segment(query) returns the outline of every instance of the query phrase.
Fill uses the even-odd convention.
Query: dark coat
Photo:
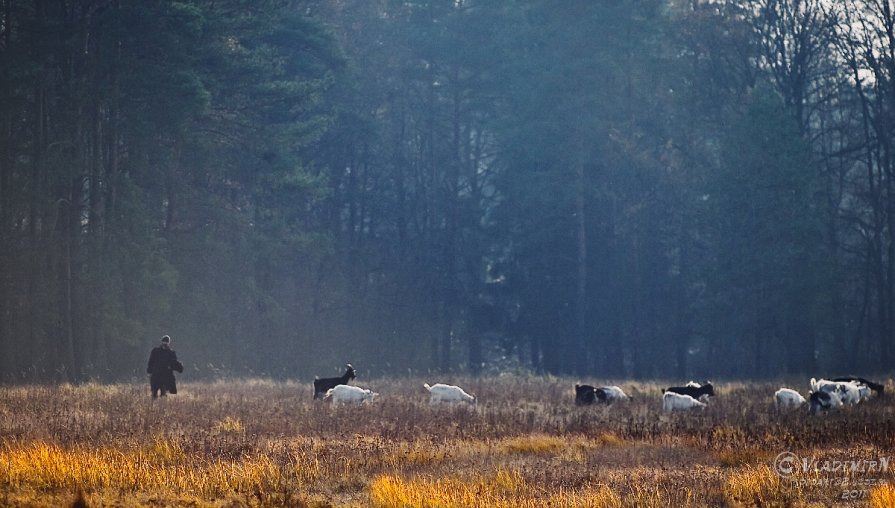
[[[174,371],[183,372],[183,366],[177,359],[176,353],[166,344],[162,344],[151,351],[150,357],[148,362],[147,373],[151,374],[150,382],[153,387],[159,387],[172,394],[177,393]]]
[[[575,405],[590,405],[597,402],[597,390],[594,386],[588,385],[580,385],[576,384],[575,387],[576,396],[575,401]]]

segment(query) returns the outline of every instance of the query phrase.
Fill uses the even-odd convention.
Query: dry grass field
[[[828,415],[810,417],[803,411],[780,414],[771,405],[775,384],[717,383],[718,393],[705,411],[683,414],[662,414],[659,383],[619,383],[635,400],[610,407],[576,407],[573,403],[573,380],[528,375],[476,379],[450,378],[357,381],[382,395],[372,405],[337,407],[311,399],[310,383],[235,380],[212,383],[181,383],[180,394],[152,403],[143,384],[0,387],[0,506],[154,506],[235,507],[245,506],[340,507],[510,507],[895,506],[895,462],[886,468],[867,462],[895,457],[895,397],[878,399]],[[430,407],[422,382],[453,381],[479,396],[478,406]],[[812,462],[812,468],[795,467],[791,476],[780,477],[775,470],[775,456],[787,451]],[[807,381],[789,385],[805,392]]]

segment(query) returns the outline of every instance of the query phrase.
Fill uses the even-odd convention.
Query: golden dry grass
[[[891,485],[882,485],[873,489],[870,494],[869,500],[871,508],[888,508],[895,507],[895,488]]]
[[[456,507],[507,508],[539,508],[545,506],[595,508],[611,508],[627,506],[661,506],[652,504],[635,504],[634,498],[625,503],[622,497],[603,485],[571,492],[562,490],[545,495],[534,485],[524,479],[521,473],[502,469],[489,476],[473,480],[451,479],[404,479],[388,474],[376,478],[370,488],[370,501],[373,506],[381,508],[406,507],[452,508]]]
[[[208,506],[488,507],[797,506],[895,506],[895,490],[890,486],[854,482],[868,479],[893,483],[893,474],[850,473],[851,486],[830,485],[836,475],[804,471],[782,479],[772,467],[775,455],[790,450],[803,457],[873,459],[895,454],[895,407],[885,398],[814,419],[801,412],[777,413],[769,401],[778,384],[752,391],[730,382],[704,412],[666,415],[660,409],[659,383],[621,384],[636,399],[609,407],[577,407],[572,404],[572,380],[533,376],[450,380],[478,394],[479,406],[429,406],[420,380],[378,380],[363,384],[383,394],[375,404],[336,408],[312,399],[309,385],[261,380],[236,380],[213,383],[183,383],[180,395],[151,403],[144,385],[108,385],[0,387],[0,506],[66,506],[80,495],[87,506]]]

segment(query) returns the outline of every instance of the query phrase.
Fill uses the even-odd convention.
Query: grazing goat
[[[809,393],[809,413],[813,415],[821,411],[828,411],[832,409],[840,407],[842,403],[839,398],[835,393],[824,391],[814,391]]]
[[[845,376],[833,378],[832,381],[842,382],[843,381],[851,382],[855,382],[861,385],[867,386],[871,390],[877,393],[877,395],[882,396],[884,393],[885,388],[884,385],[868,380],[862,377],[855,376]]]
[[[710,382],[706,382],[705,384],[697,386],[691,386],[698,383],[691,382],[684,386],[674,386],[663,390],[663,393],[671,392],[683,395],[687,395],[695,399],[701,399],[707,396],[714,396],[715,394],[713,386]]]
[[[342,384],[328,390],[323,400],[331,400],[333,405],[352,404],[359,404],[365,401],[373,401],[378,394],[368,389],[364,389],[359,387]]]
[[[785,388],[781,388],[774,393],[776,407],[779,409],[787,409],[796,408],[807,402],[806,399],[793,389]]]
[[[576,384],[575,387],[576,396],[575,401],[575,405],[590,405],[596,403],[605,403],[610,404],[617,401],[632,399],[619,386],[603,386],[598,388],[590,385],[580,385]]]
[[[319,399],[329,391],[339,385],[347,385],[349,381],[355,379],[356,375],[355,370],[350,363],[346,365],[346,372],[342,376],[330,378],[315,379],[313,383],[314,389],[314,394],[313,399]]]
[[[689,395],[680,394],[670,391],[666,391],[663,395],[663,410],[666,412],[670,412],[678,410],[689,410],[695,408],[703,408],[707,405]]]
[[[424,382],[424,387],[430,394],[430,404],[445,402],[466,402],[475,405],[477,401],[475,396],[467,393],[460,387],[438,383],[434,385],[430,386]]]

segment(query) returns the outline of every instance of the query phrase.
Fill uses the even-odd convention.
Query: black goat
[[[833,378],[832,381],[841,382],[856,382],[862,384],[866,386],[876,393],[881,396],[884,394],[884,385],[873,382],[861,377],[850,375],[852,376],[845,376]]]
[[[712,384],[708,382],[700,386],[695,386],[691,385],[685,386],[675,386],[664,389],[662,392],[671,392],[683,395],[688,395],[697,400],[704,395],[714,396],[715,394]]]
[[[327,391],[338,385],[348,384],[349,381],[355,379],[356,375],[355,370],[351,364],[346,364],[347,371],[342,376],[330,378],[315,379],[313,383],[314,389],[314,399],[323,398]]]

